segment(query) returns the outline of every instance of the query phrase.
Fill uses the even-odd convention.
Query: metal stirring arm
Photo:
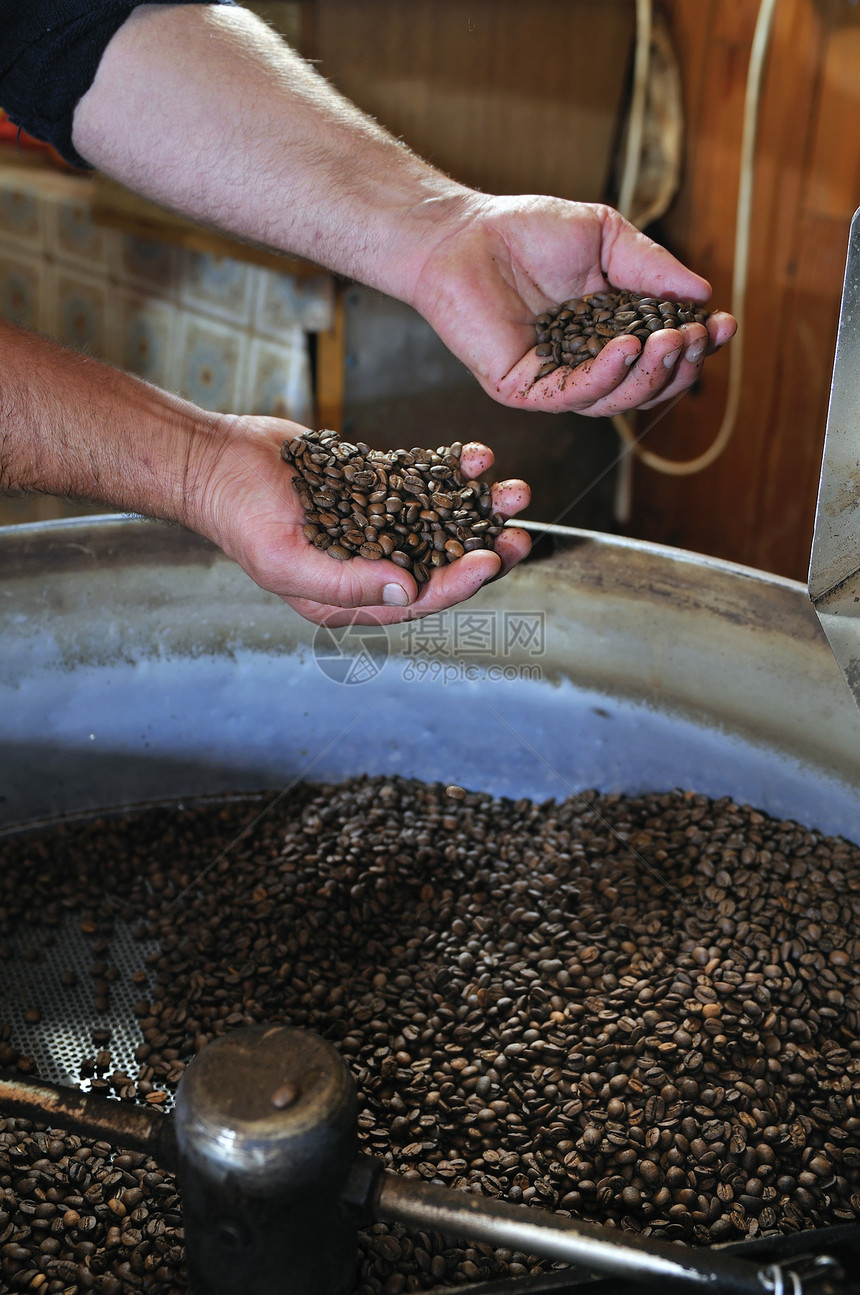
[[[6,1115],[33,1120],[70,1132],[79,1132],[95,1140],[101,1139],[126,1149],[144,1152],[169,1171],[176,1168],[175,1124],[162,1111],[107,1099],[101,1095],[70,1088],[23,1079],[17,1076],[0,1074],[0,1110]]]
[[[860,210],[856,211],[851,224],[814,531],[808,581],[810,598],[856,704],[860,707]]]

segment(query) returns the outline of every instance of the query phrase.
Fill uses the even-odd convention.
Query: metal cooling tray
[[[808,581],[810,598],[856,704],[860,707],[860,208],[851,223],[836,350]]]

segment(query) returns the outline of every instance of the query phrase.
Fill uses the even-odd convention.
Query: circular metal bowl
[[[423,622],[382,630],[319,631],[262,590],[212,546],[182,530],[135,518],[104,517],[9,528],[0,532],[0,705],[1,829],[127,805],[260,790],[384,772],[461,784],[503,795],[560,799],[587,787],[633,793],[679,786],[756,805],[770,814],[856,840],[860,806],[860,720],[801,584],[687,553],[571,529],[554,537],[551,557],[530,561],[462,606]]]

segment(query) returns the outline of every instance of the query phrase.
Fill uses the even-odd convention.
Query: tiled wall
[[[328,275],[302,279],[232,259],[194,252],[162,242],[144,241],[95,224],[91,217],[90,184],[87,178],[0,165],[0,314],[77,349],[84,350],[212,410],[280,415],[304,423],[314,419],[308,334],[332,327],[334,287]],[[86,510],[54,500],[0,498],[0,524],[68,515]]]

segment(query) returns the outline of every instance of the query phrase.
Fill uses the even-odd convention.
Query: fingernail
[[[400,585],[396,583],[389,583],[384,586],[382,600],[383,604],[389,606],[408,606],[410,600],[407,591]]]
[[[672,369],[675,365],[680,354],[680,347],[664,356],[663,361],[664,366],[668,369]]]
[[[685,352],[685,358],[688,362],[695,363],[703,356],[705,349],[705,342],[700,340],[689,347]]]

